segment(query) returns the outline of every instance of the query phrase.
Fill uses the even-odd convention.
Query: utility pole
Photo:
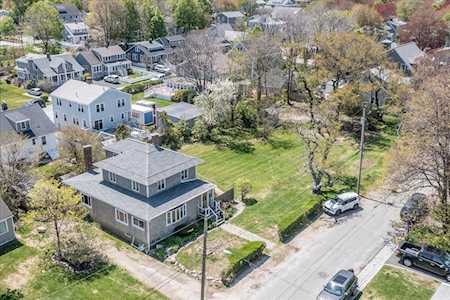
[[[206,286],[206,267],[207,247],[207,237],[208,223],[208,219],[209,207],[204,208],[204,227],[203,242],[202,263],[202,268],[201,289],[201,300],[205,300],[206,292],[205,294]]]
[[[364,154],[364,146],[366,119],[366,105],[367,104],[363,103],[363,115],[361,119],[361,128],[360,147],[360,155],[359,170],[357,188],[357,194],[360,195],[361,184],[362,170],[362,166]]]

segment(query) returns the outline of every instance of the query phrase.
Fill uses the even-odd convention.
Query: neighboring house
[[[98,48],[94,48],[88,51],[81,52],[76,55],[76,59],[80,64],[84,66],[86,70],[90,70],[94,80],[101,79],[105,76],[114,74],[122,76],[128,76],[128,71],[131,67],[131,62],[127,59],[125,51],[119,46],[115,45],[115,46],[104,47]],[[87,54],[90,52],[92,54]]]
[[[273,33],[281,31],[285,28],[286,24],[286,22],[282,20],[273,18],[271,16],[261,15],[256,15],[252,17],[251,17],[249,21],[248,22],[248,26],[249,28],[253,28],[257,27],[266,32],[270,32]]]
[[[227,11],[225,12],[221,12],[216,14],[216,20],[218,24],[225,24],[236,25],[243,24],[244,19],[244,15],[239,11]]]
[[[59,4],[55,4],[55,8],[56,8],[59,14],[60,18],[64,23],[81,22],[83,17],[83,16],[79,9],[75,6],[69,3],[61,3]]]
[[[128,44],[128,48],[126,52],[126,55],[133,65],[140,67],[150,68],[154,63],[160,63],[167,60],[173,52],[170,46],[166,48],[160,43],[156,41],[149,42],[147,41],[143,41],[130,44]]]
[[[166,49],[170,47],[173,48],[181,47],[185,45],[185,40],[184,36],[180,35],[170,35],[172,36],[167,36],[160,38],[159,37],[156,41],[163,45]]]
[[[299,2],[306,3],[304,2],[309,2],[311,1],[307,1],[289,0],[268,0],[266,3],[267,6],[277,7],[281,6],[282,7],[294,7],[299,6]]]
[[[53,87],[58,87],[68,80],[72,79],[81,80],[84,70],[82,66],[76,61],[72,55],[68,54],[50,55],[51,56],[41,55],[35,55],[31,54],[20,58],[16,60],[16,71],[19,81],[23,82],[27,81],[31,81],[36,84],[40,81],[48,82]]]
[[[4,245],[16,239],[14,222],[12,213],[4,201],[0,198],[0,246]]]
[[[202,115],[202,110],[198,106],[184,102],[180,102],[168,106],[162,107],[157,109],[157,127],[161,127],[164,126],[162,118],[163,115],[166,115],[171,122],[175,123],[181,121],[185,121],[188,126],[192,127],[197,119]]]
[[[63,31],[64,40],[73,44],[78,44],[86,42],[88,39],[88,28],[84,22],[80,22],[76,23],[65,23],[64,26],[64,33]]]
[[[205,214],[217,223],[223,222],[223,213],[214,197],[214,185],[197,178],[197,166],[201,163],[199,159],[151,144],[131,139],[125,139],[109,145],[105,149],[107,158],[94,164],[96,168],[78,176],[65,180],[64,183],[72,187],[80,193],[82,202],[89,210],[91,217],[104,228],[129,241],[140,248],[149,250],[154,245],[183,228],[194,223]]]
[[[0,133],[10,133],[22,135],[25,139],[23,143],[23,148],[20,154],[20,158],[28,160],[33,160],[47,156],[52,159],[56,159],[59,157],[58,150],[58,141],[56,135],[57,129],[40,106],[37,104],[27,105],[17,109],[4,111],[0,112]],[[0,151],[5,155],[8,150],[0,147]]]
[[[115,129],[118,125],[129,121],[131,112],[131,95],[116,89],[94,84],[90,84],[80,81],[70,80],[50,94],[53,105],[54,120],[57,127],[60,128],[68,126],[76,126],[87,129],[102,130],[106,130]]]
[[[392,49],[388,52],[388,56],[393,62],[397,64],[402,71],[408,76],[411,76],[414,68],[420,58],[424,57],[425,53],[421,50],[420,50],[415,42],[410,42],[398,46]]]

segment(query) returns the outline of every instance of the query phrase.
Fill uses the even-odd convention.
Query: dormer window
[[[186,181],[188,178],[188,169],[181,171],[181,181]]]
[[[137,182],[133,181],[131,181],[131,187],[133,191],[139,192],[139,184]]]
[[[28,130],[30,127],[30,125],[29,120],[24,120],[16,123],[17,130],[21,132],[24,131]]]
[[[159,181],[158,182],[158,190],[160,191],[165,189],[166,187],[166,180],[164,179]]]
[[[107,172],[109,173],[109,181],[116,183],[116,174],[111,172]]]

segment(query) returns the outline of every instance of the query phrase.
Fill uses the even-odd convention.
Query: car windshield
[[[339,285],[337,285],[334,281],[330,281],[324,288],[327,292],[337,296],[341,296],[343,293],[343,287]]]

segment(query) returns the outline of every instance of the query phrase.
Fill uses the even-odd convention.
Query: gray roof
[[[46,114],[39,105],[36,103],[31,105],[27,105],[17,109],[0,112],[0,132],[8,132],[17,133],[16,126],[16,122],[25,120],[29,118],[30,126],[30,130],[23,133],[28,137],[41,136],[56,132],[57,130],[55,126],[51,121]]]
[[[118,175],[132,180],[145,185],[150,185],[184,170],[196,166],[202,162],[200,159],[147,143],[131,139],[126,139],[115,144],[109,145],[105,149],[119,154],[110,158],[94,163],[98,168],[105,169]]]
[[[67,81],[62,85],[50,94],[51,97],[56,97],[82,104],[89,104],[91,103],[112,89],[116,93],[121,93],[125,95],[130,95],[123,92],[112,88],[100,85],[94,84],[89,84],[85,82],[71,79],[72,80]]]
[[[124,50],[119,46],[117,45],[113,45],[115,46],[104,47],[91,49],[93,51],[102,57],[108,57],[114,55],[121,55],[125,54]]]
[[[61,4],[56,4],[54,5],[58,12],[58,13],[63,14],[67,14],[75,16],[81,16],[81,12],[80,11],[76,6],[69,3],[59,3]]]
[[[72,69],[76,72],[81,72],[85,70],[75,59],[72,55],[68,54],[60,54],[58,55],[50,55],[50,61],[46,55],[27,57],[25,59],[33,61],[36,66],[41,72],[47,76],[53,76],[58,74],[58,68],[61,64],[68,63],[72,65]]]
[[[224,11],[226,12],[222,12],[218,13],[221,14],[227,17],[228,18],[241,18],[245,16],[239,11]]]
[[[184,102],[180,102],[164,107],[158,108],[158,111],[162,111],[166,113],[168,116],[173,117],[180,120],[184,120],[186,121],[194,119],[202,115],[202,111],[201,110],[198,106]]]
[[[88,50],[80,52],[76,55],[82,56],[84,59],[90,66],[99,65],[101,64],[100,60],[97,57],[92,51]]]
[[[8,218],[13,216],[12,213],[4,201],[0,198],[0,221]]]
[[[421,50],[420,50],[415,42],[411,42],[396,46],[398,47],[392,49],[391,51],[395,52],[400,58],[407,66],[409,68],[411,68],[411,65],[415,64],[417,60],[418,59],[424,56],[426,54]]]
[[[164,38],[168,40],[170,42],[184,41],[185,40],[184,36],[180,35],[172,35],[170,36],[165,36]]]
[[[100,170],[93,172],[88,172],[72,178],[65,180],[64,183],[74,188],[82,193],[100,200],[116,208],[120,209],[141,219],[148,221],[167,211],[180,205],[195,197],[208,191],[215,187],[211,184],[198,179],[180,184],[170,189],[149,198],[119,187],[103,180]]]

